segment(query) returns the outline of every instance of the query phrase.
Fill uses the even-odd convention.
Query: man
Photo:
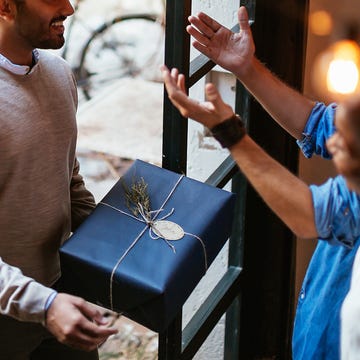
[[[293,337],[293,359],[327,359],[338,359],[340,355],[340,306],[349,288],[352,263],[359,244],[358,237],[358,229],[347,229],[343,233],[345,223],[350,227],[353,212],[347,212],[347,206],[354,195],[349,193],[345,181],[340,177],[328,182],[321,187],[308,187],[265,154],[245,135],[241,148],[246,146],[246,151],[230,151],[249,180],[272,208],[299,237],[306,238],[318,237],[319,241],[308,268],[300,294],[295,321]],[[232,71],[276,121],[296,139],[306,157],[311,157],[314,152],[326,158],[330,157],[326,142],[335,132],[334,118],[336,109],[335,103],[328,106],[309,100],[282,82],[267,69],[254,55],[255,49],[245,7],[240,7],[238,14],[240,33],[234,33],[203,13],[189,17],[190,24],[187,28],[188,33],[194,37],[193,46],[225,69]],[[183,82],[180,75],[178,86],[171,82],[178,78],[175,69],[170,82],[168,73],[165,69],[164,75],[167,82],[172,85],[170,89],[176,96],[175,104],[180,107],[184,115],[192,117],[210,127],[223,120],[232,113],[229,109],[214,121],[204,120],[204,116],[220,110],[212,101],[201,105],[201,110],[187,102],[179,104],[178,94]],[[335,226],[327,221],[334,218],[335,211],[347,213],[348,219],[344,224],[339,223]],[[334,203],[328,196],[332,191],[347,195]],[[279,177],[271,177],[272,183],[260,182],[269,178],[261,176],[265,170],[267,174],[283,174]],[[209,100],[214,89],[210,84],[208,90]],[[355,196],[355,210],[357,207],[357,197]],[[208,113],[202,113],[205,107]],[[284,183],[292,185],[285,187]]]
[[[0,145],[0,311],[0,359],[13,360],[38,359],[98,359],[97,346],[105,341],[107,337],[116,332],[114,328],[108,328],[98,308],[87,303],[82,299],[55,291],[60,274],[58,250],[60,246],[92,210],[95,205],[93,197],[85,188],[75,156],[77,95],[75,82],[69,67],[61,58],[39,49],[60,48],[64,42],[64,20],[74,12],[69,0],[0,0],[0,107]]]
[[[332,153],[336,152],[338,160],[342,164],[341,169],[342,173],[347,173],[348,183],[360,194],[360,165],[359,167],[360,157],[360,100],[357,98],[348,100],[345,107],[340,108],[337,112],[337,124],[338,129],[337,133],[341,132],[342,137],[348,150],[348,153],[341,153],[337,144],[329,140],[328,147]],[[343,303],[341,313],[341,360],[356,360],[360,358],[360,304],[359,300],[360,292],[360,251],[358,251],[355,258],[353,268],[350,289]],[[351,152],[351,159],[346,155]],[[348,122],[352,126],[345,126]]]
[[[342,302],[348,290],[353,258],[359,245],[360,233],[360,196],[352,190],[359,190],[360,153],[354,154],[350,151],[343,134],[349,129],[349,124],[340,117],[336,117],[337,132],[329,138],[327,145],[338,171],[344,175],[330,179],[321,186],[308,186],[266,153],[246,133],[245,128],[229,106],[223,102],[216,88],[211,84],[207,84],[206,91],[208,101],[200,103],[189,98],[186,94],[184,77],[174,69],[170,72],[163,66],[163,74],[169,98],[185,117],[189,117],[210,128],[215,138],[225,147],[229,148],[231,154],[244,175],[271,208],[298,237],[305,238],[319,237],[319,242],[304,282],[302,295],[300,295],[294,334],[293,359],[339,359],[339,313]],[[313,121],[317,118],[312,114],[309,121]],[[309,298],[312,304],[306,304]]]

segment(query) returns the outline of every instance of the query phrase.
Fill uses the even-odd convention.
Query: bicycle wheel
[[[83,92],[86,98],[89,99],[102,89],[118,79],[124,77],[134,77],[143,76],[147,78],[159,80],[159,67],[163,60],[163,50],[164,30],[162,25],[157,21],[158,17],[154,15],[144,14],[134,14],[126,16],[119,16],[110,21],[105,23],[100,27],[94,31],[82,50],[79,64],[79,68],[77,72],[78,86]]]

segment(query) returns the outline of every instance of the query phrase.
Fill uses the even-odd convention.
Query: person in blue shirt
[[[315,150],[328,156],[333,155],[336,167],[341,174],[330,179],[321,186],[309,186],[272,158],[247,135],[244,126],[239,118],[228,105],[223,102],[214,84],[207,84],[206,91],[208,101],[202,103],[192,100],[186,95],[183,75],[179,75],[176,69],[169,70],[163,66],[163,75],[169,98],[184,116],[195,120],[208,127],[223,147],[227,147],[244,175],[270,207],[297,236],[304,239],[318,237],[319,241],[308,268],[300,295],[295,321],[293,337],[293,359],[339,359],[340,355],[339,343],[340,313],[341,305],[349,289],[353,261],[359,244],[360,232],[360,196],[354,190],[352,174],[360,170],[360,157],[354,160],[345,143],[340,131],[341,124],[335,119],[336,133],[333,118],[334,106],[327,107],[320,103],[315,105],[304,131],[304,138],[299,143],[303,150],[309,152]],[[347,172],[342,162],[344,158],[352,159],[347,166],[351,169]],[[356,163],[357,169],[352,168],[352,163]]]
[[[341,360],[358,360],[360,357],[360,271],[360,251],[358,250],[353,264],[350,289],[342,305],[341,314]],[[346,139],[347,146],[353,155],[352,158],[360,159],[360,101],[357,102],[353,101],[347,101],[347,106],[344,111],[338,110],[337,118],[339,121],[344,120],[349,122],[351,126],[348,126],[343,132],[342,137]],[[360,174],[358,161],[348,161],[346,156],[340,156],[341,163],[347,163],[347,166],[340,171],[351,173],[351,184],[356,191],[360,193]],[[336,151],[336,144],[329,143],[328,146],[330,152]]]
[[[169,98],[185,117],[189,117],[202,123],[210,129],[223,146],[228,147],[233,157],[249,181],[272,209],[297,236],[304,239],[317,237],[319,240],[306,274],[298,302],[293,333],[293,360],[327,359],[340,359],[340,313],[341,305],[349,289],[352,265],[359,243],[360,234],[359,205],[359,197],[354,190],[351,175],[355,171],[345,172],[339,154],[351,155],[347,148],[335,116],[339,112],[337,104],[324,105],[308,99],[282,82],[267,69],[254,55],[255,49],[245,7],[240,7],[238,14],[240,33],[234,33],[203,13],[189,17],[190,24],[187,28],[188,33],[194,38],[193,46],[222,67],[234,73],[237,77],[276,121],[296,139],[305,156],[310,157],[315,153],[327,158],[334,157],[334,162],[340,175],[329,180],[321,186],[308,186],[269,156],[247,135],[230,106],[224,104],[214,85],[206,84],[207,101],[202,103],[189,99],[186,95],[183,75],[179,75],[177,69],[170,70],[163,66],[163,74]],[[330,144],[334,142],[338,145],[330,151]]]

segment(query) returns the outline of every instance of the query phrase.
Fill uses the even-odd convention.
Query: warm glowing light
[[[339,97],[349,95],[355,92],[360,92],[360,75],[359,71],[360,67],[360,49],[356,42],[349,40],[343,40],[335,43],[323,52],[319,54],[314,64],[313,73],[313,82],[314,86],[318,91],[320,96],[330,98],[337,101]]]
[[[354,62],[350,60],[333,60],[330,64],[327,75],[327,86],[330,92],[337,92],[341,94],[350,94],[355,91],[359,81],[359,72]]]
[[[309,22],[310,28],[313,34],[320,36],[324,36],[329,35],[332,31],[333,27],[333,23],[332,18],[328,12],[323,10],[319,10],[321,11],[316,11],[310,14]]]

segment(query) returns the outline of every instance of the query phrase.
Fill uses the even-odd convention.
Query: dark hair
[[[13,0],[17,9],[18,9],[22,6],[23,6],[26,0]]]

